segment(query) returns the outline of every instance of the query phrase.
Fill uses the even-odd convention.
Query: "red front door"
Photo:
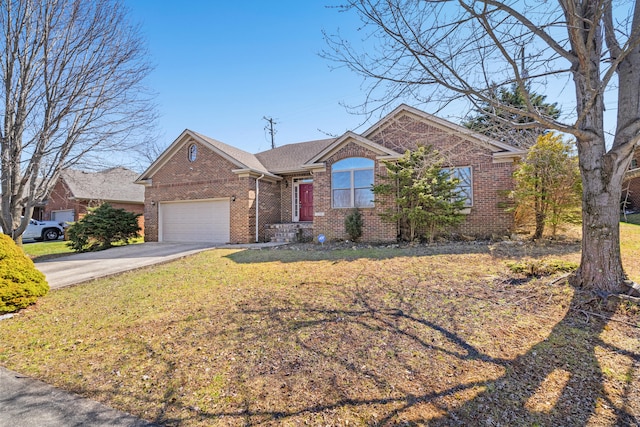
[[[299,221],[313,221],[313,183],[307,184],[299,184]]]

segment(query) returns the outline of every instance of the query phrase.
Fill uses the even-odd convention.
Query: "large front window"
[[[374,161],[366,158],[353,157],[341,160],[333,164],[332,169],[332,204],[334,208],[369,207],[373,207],[373,200],[374,198],[372,188],[374,181]]]

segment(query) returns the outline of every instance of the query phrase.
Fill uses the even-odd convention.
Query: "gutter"
[[[492,153],[492,157],[495,158],[506,158],[519,157],[521,158],[526,156],[528,152],[528,150],[516,150],[512,151],[504,151],[496,152]]]
[[[259,181],[266,176],[263,173],[260,177],[256,178],[256,192],[255,201],[256,207],[255,205],[256,213],[255,236],[255,240],[257,244],[259,241]]]

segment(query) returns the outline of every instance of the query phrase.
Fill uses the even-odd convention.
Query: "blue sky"
[[[347,130],[365,130],[372,122],[360,126],[365,117],[351,114],[340,104],[356,105],[363,101],[365,95],[360,77],[345,69],[331,70],[332,64],[317,55],[325,46],[321,30],[332,32],[341,27],[356,28],[356,16],[325,7],[330,1],[188,1],[126,0],[132,20],[140,23],[143,37],[147,40],[151,63],[156,66],[147,83],[157,94],[161,145],[169,145],[186,127],[250,152],[257,152],[270,148],[270,140],[264,129],[267,123],[262,116],[273,117],[276,122],[276,145],[326,138],[328,134],[341,134]]]
[[[358,43],[361,36],[355,32],[360,23],[355,13],[342,13],[327,5],[338,4],[340,0],[249,0],[231,1],[209,0],[124,0],[130,9],[132,21],[140,24],[142,35],[147,43],[151,62],[155,67],[147,82],[150,88],[157,93],[159,146],[168,146],[186,127],[253,153],[270,149],[270,139],[265,130],[267,123],[262,117],[271,117],[277,122],[275,140],[277,146],[343,134],[346,130],[363,131],[376,121],[363,122],[366,117],[349,113],[343,104],[354,106],[362,103],[366,96],[361,77],[346,69],[331,69],[336,65],[318,56],[325,46],[322,31],[334,34],[338,30],[353,43]],[[543,91],[549,102],[559,102],[564,114],[571,114],[574,102],[572,84],[567,78],[549,86]],[[607,104],[608,127],[611,131],[615,125],[615,99]],[[455,117],[439,116],[456,122],[468,112],[464,106],[456,109]],[[431,113],[426,106],[417,106]]]

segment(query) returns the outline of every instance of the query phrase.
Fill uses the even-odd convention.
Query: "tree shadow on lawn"
[[[346,296],[353,300],[350,309],[334,309],[309,301],[301,307],[292,308],[283,301],[268,308],[246,307],[240,311],[245,320],[262,319],[266,324],[259,330],[249,324],[236,330],[237,353],[246,355],[233,369],[234,386],[231,391],[237,404],[222,410],[205,409],[192,416],[201,422],[234,425],[278,425],[282,423],[300,423],[346,425],[345,421],[376,426],[398,425],[528,425],[636,425],[640,422],[638,402],[634,403],[633,388],[638,386],[637,368],[640,361],[640,353],[619,348],[601,338],[613,314],[601,311],[601,317],[593,316],[588,305],[593,303],[585,292],[575,291],[565,316],[556,324],[540,317],[542,333],[551,328],[544,339],[530,346],[531,336],[518,348],[518,341],[509,336],[504,343],[494,342],[475,345],[467,339],[469,324],[455,324],[456,305],[433,317],[414,309],[409,294],[381,297],[358,288]],[[605,380],[597,351],[614,353],[628,361],[627,375],[632,379],[614,399],[605,388]],[[281,345],[266,344],[266,340],[277,340]],[[156,421],[167,422],[161,415]]]
[[[491,360],[507,368],[502,377],[484,383],[485,390],[474,398],[430,421],[429,425],[437,426],[464,425],[586,425],[594,415],[599,415],[595,425],[637,425],[640,420],[629,408],[625,408],[614,402],[605,394],[603,372],[595,352],[598,347],[630,357],[637,364],[640,360],[640,353],[628,352],[603,341],[599,336],[605,328],[610,317],[591,319],[585,324],[584,311],[584,295],[576,292],[566,316],[554,326],[547,338],[530,348],[526,353],[511,360]]]

